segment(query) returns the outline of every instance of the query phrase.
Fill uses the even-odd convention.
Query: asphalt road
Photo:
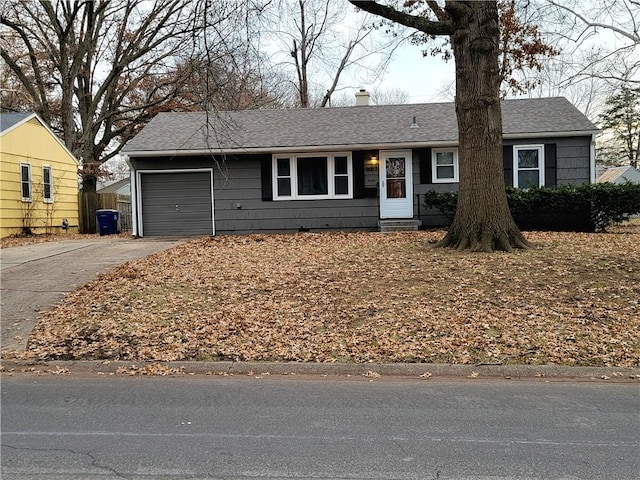
[[[282,376],[240,377],[201,376],[173,377],[76,377],[5,375],[2,379],[1,459],[3,480],[36,479],[276,479],[637,479],[640,471],[640,391],[637,383],[547,383],[540,381],[420,380]]]
[[[2,351],[11,350],[23,351],[27,344],[27,338],[37,320],[39,312],[46,311],[63,298],[66,293],[72,291],[78,286],[93,280],[98,273],[107,271],[117,265],[132,260],[138,259],[165,249],[176,244],[177,240],[138,240],[101,237],[96,239],[49,242],[10,248],[0,249],[0,278],[1,284],[0,337]]]

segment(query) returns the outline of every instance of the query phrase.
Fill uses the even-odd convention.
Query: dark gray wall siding
[[[214,185],[216,232],[222,234],[236,234],[256,232],[288,232],[303,229],[316,230],[373,229],[377,228],[378,214],[378,199],[364,199],[268,201],[262,201],[260,158],[245,156],[237,159],[226,159],[226,177],[220,172],[216,171],[214,177]]]
[[[583,137],[571,137],[567,138],[563,137],[505,140],[504,145],[543,144],[556,144],[557,167],[556,174],[558,185],[567,184],[580,184],[590,182],[590,161],[591,139],[590,135]]]
[[[504,140],[504,146],[536,144],[555,144],[557,164],[556,173],[557,185],[568,184],[578,185],[590,182],[590,162],[591,140],[591,136],[573,137],[568,138],[562,137]],[[427,211],[421,204],[418,215],[418,204],[422,202],[421,195],[430,190],[441,192],[458,191],[458,183],[420,184],[420,164],[414,155],[413,165],[414,189],[416,196],[414,207],[416,214],[425,226],[435,226],[446,225],[450,222],[434,210]]]
[[[318,230],[376,230],[379,217],[378,198],[372,198],[327,200],[263,201],[260,160],[260,156],[245,155],[233,158],[228,157],[214,169],[214,197],[216,234],[238,234],[260,232],[295,232],[301,229]],[[137,170],[187,169],[209,167],[217,163],[210,157],[182,157],[182,162],[178,158],[168,159],[162,158],[130,159]]]

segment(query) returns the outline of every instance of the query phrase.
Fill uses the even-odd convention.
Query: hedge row
[[[628,220],[630,216],[640,214],[640,185],[627,182],[619,185],[607,183],[597,184],[584,184],[580,186],[566,185],[558,187],[538,187],[526,189],[507,188],[507,196],[510,210],[519,228],[525,230],[604,232],[610,225]],[[424,205],[428,208],[434,208],[453,221],[457,203],[457,192],[442,193],[430,191],[425,194]]]

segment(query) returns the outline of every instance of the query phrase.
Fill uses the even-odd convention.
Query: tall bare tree
[[[349,0],[355,5],[365,10],[429,35],[438,36],[447,36],[451,44],[455,61],[456,85],[456,111],[459,135],[459,153],[460,175],[458,205],[454,220],[446,236],[439,242],[439,246],[478,251],[511,250],[530,246],[513,221],[507,203],[502,162],[502,120],[500,98],[500,76],[498,62],[500,35],[497,1],[472,2],[448,0],[443,7],[435,1],[427,1],[431,16],[415,15],[378,2]]]
[[[83,190],[95,191],[98,168],[101,163],[116,155],[124,143],[130,138],[159,110],[194,109],[194,105],[180,97],[181,90],[189,78],[177,66],[179,60],[206,46],[212,50],[229,48],[229,40],[237,29],[233,22],[239,9],[238,2],[200,0],[195,2],[184,0],[158,0],[154,2],[90,0],[27,0],[18,2],[5,2],[0,11],[2,58],[28,94],[32,108],[60,134],[68,148],[83,162]]]
[[[589,56],[574,55],[572,75],[567,75],[567,81],[595,76],[616,82],[625,82],[640,83],[640,3],[636,0],[601,0],[596,2],[581,0],[539,0],[537,6],[541,18],[554,30],[554,34],[561,37],[566,45],[572,44],[574,52],[587,51]],[[609,39],[594,46],[591,41],[595,35],[607,31]]]
[[[381,74],[395,49],[401,42],[403,38],[378,35],[373,25],[373,17],[347,9],[343,0],[280,0],[267,7],[263,16],[267,20],[264,34],[275,53],[272,58],[285,71],[291,72],[290,83],[295,91],[295,105],[305,108],[318,106],[322,107],[332,105],[332,96],[343,87],[342,81],[346,73],[358,69],[361,75],[374,78]],[[350,87],[358,87],[367,81]]]

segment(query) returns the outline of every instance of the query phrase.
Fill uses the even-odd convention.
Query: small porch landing
[[[402,231],[418,231],[419,227],[423,223],[419,220],[413,219],[386,219],[384,220],[379,220],[378,225],[379,231],[382,233]]]

